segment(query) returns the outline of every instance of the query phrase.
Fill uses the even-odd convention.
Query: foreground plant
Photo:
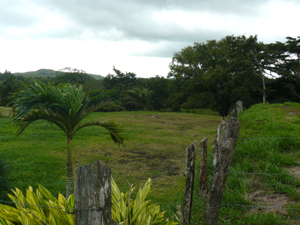
[[[8,194],[9,198],[15,203],[15,207],[0,204],[0,224],[8,225],[17,224],[27,225],[32,224],[45,225],[43,224],[60,225],[71,225],[75,224],[74,215],[68,213],[73,213],[74,199],[74,195],[72,195],[66,200],[64,196],[60,194],[55,198],[46,188],[41,185],[38,185],[38,188],[34,194],[33,190],[31,186],[26,190],[26,197],[19,189],[13,190],[15,196]]]
[[[67,225],[71,225],[75,224],[74,214],[72,214],[74,206],[74,195],[72,195],[66,200],[63,195],[59,194],[57,199],[44,187],[39,184],[35,194],[31,186],[26,191],[26,196],[17,188],[13,192],[15,196],[8,194],[9,198],[14,202],[16,208],[9,206],[0,204],[0,224],[6,225],[19,224],[25,225],[30,224],[36,224]],[[151,187],[151,179],[148,180],[138,191],[134,199],[131,195],[135,188],[132,188],[124,194],[119,189],[119,188],[112,177],[112,209],[112,219],[120,224],[152,225],[177,225],[178,223],[164,219],[165,211],[162,213],[159,206],[155,204],[149,204],[151,200],[145,201]]]
[[[122,129],[113,122],[103,121],[95,121],[91,122],[82,120],[91,113],[97,110],[101,106],[91,106],[89,97],[85,95],[81,86],[77,87],[71,84],[64,84],[56,87],[39,82],[35,82],[34,85],[28,85],[26,89],[15,94],[12,109],[13,114],[12,116],[13,120],[19,128],[17,135],[21,134],[30,124],[38,120],[44,120],[59,127],[67,136],[67,160],[66,164],[67,168],[66,197],[68,198],[72,193],[73,162],[72,155],[71,142],[75,133],[82,128],[89,126],[99,126],[106,129],[110,134],[113,141],[119,145],[123,143]]]
[[[130,189],[127,193],[121,193],[118,187],[113,178],[112,179],[112,219],[117,222],[123,224],[127,224],[132,225],[130,224],[149,225],[162,225],[160,224],[169,225],[175,225],[179,223],[169,221],[164,219],[164,215],[167,211],[161,212],[160,206],[154,204],[149,204],[151,200],[145,201],[145,200],[151,188],[151,179],[149,178],[147,182],[139,189],[134,199],[131,195],[135,188]]]

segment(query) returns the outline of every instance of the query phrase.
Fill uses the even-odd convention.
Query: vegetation
[[[6,194],[9,190],[11,188],[9,182],[9,177],[11,170],[11,169],[10,165],[5,162],[2,158],[1,156],[0,159],[0,200],[5,200],[6,198]]]
[[[48,79],[55,78],[57,75],[65,73],[63,72],[59,73],[56,71],[49,69],[39,69],[41,70],[27,72],[21,73],[14,73],[13,75],[17,76],[21,76],[27,78],[33,78],[37,79],[42,78],[50,78]],[[101,75],[87,74],[97,80],[103,79],[103,77]],[[71,69],[67,71],[73,72],[77,72],[75,71],[70,71]]]
[[[1,107],[0,105],[0,118],[7,118],[9,116],[10,112],[11,109],[8,107]]]
[[[284,104],[261,104],[253,106],[240,114],[239,118],[242,122],[239,139],[234,155],[230,174],[227,181],[224,195],[222,200],[222,204],[219,221],[220,224],[298,224],[299,214],[299,191],[300,187],[299,166],[299,152],[300,144],[299,139],[300,133],[299,120],[300,104],[292,103],[286,103]],[[194,210],[194,223],[199,222],[198,218],[203,216],[203,211]],[[203,206],[203,201],[195,195],[194,202]],[[208,171],[210,179],[213,175],[213,168],[210,163]]]
[[[1,224],[6,224],[10,225],[14,224],[18,225],[33,224],[38,224],[69,225],[75,224],[74,215],[65,212],[73,212],[74,200],[74,195],[72,195],[67,199],[62,195],[60,193],[56,199],[46,188],[41,185],[39,185],[35,193],[30,185],[26,191],[25,197],[20,189],[16,188],[13,192],[14,196],[9,194],[9,197],[16,207],[0,204],[0,220]]]
[[[136,224],[151,225],[149,224],[158,225],[162,224],[167,225],[175,225],[179,223],[172,222],[164,219],[164,215],[167,211],[161,212],[159,205],[153,204],[149,204],[151,200],[145,201],[145,200],[151,188],[151,179],[148,179],[146,183],[139,189],[134,199],[132,197],[132,192],[135,190],[132,187],[128,192],[124,193],[120,192],[120,191],[114,180],[112,178],[112,216],[113,220],[119,223],[126,224]]]
[[[31,186],[26,190],[26,196],[17,188],[13,192],[15,196],[9,194],[9,197],[14,203],[16,207],[0,204],[0,223],[9,225],[16,224],[36,224],[69,225],[75,224],[74,214],[72,214],[74,206],[74,197],[73,193],[67,200],[60,193],[56,199],[46,188],[38,184],[38,188],[34,194],[34,192]],[[175,225],[179,223],[172,222],[164,218],[165,211],[162,213],[159,206],[155,204],[149,204],[150,201],[145,201],[151,186],[151,179],[148,179],[145,185],[139,189],[135,198],[131,195],[134,189],[134,187],[125,193],[120,192],[119,188],[112,177],[112,219],[122,224],[136,224],[151,225],[149,224],[159,225],[163,224],[168,225]]]
[[[179,191],[184,189],[183,179],[181,175],[182,162],[185,156],[184,149],[195,139],[201,139],[206,136],[213,142],[216,128],[221,116],[225,116],[237,100],[242,100],[247,111],[241,114],[242,123],[241,136],[234,157],[232,171],[228,179],[219,221],[223,224],[288,224],[297,223],[299,192],[299,182],[290,172],[300,165],[297,160],[299,145],[299,104],[290,102],[300,102],[300,37],[287,37],[285,43],[279,42],[267,44],[258,41],[256,36],[237,36],[231,35],[218,40],[209,40],[205,43],[195,43],[174,54],[167,78],[156,76],[148,79],[138,78],[131,72],[123,72],[113,67],[113,74],[109,74],[101,80],[95,80],[83,71],[77,70],[61,71],[51,78],[39,78],[39,86],[61,85],[57,87],[51,86],[54,91],[78,86],[83,97],[86,92],[90,97],[88,107],[94,108],[95,104],[103,107],[96,107],[99,112],[86,115],[87,121],[97,121],[111,118],[125,127],[124,137],[128,144],[121,150],[111,146],[109,138],[104,138],[99,142],[99,136],[104,134],[93,126],[78,132],[73,142],[74,148],[74,165],[78,166],[97,160],[103,160],[110,166],[122,190],[128,189],[127,182],[140,184],[149,177],[164,177],[163,181],[159,179],[153,183],[154,194],[149,193],[149,198],[168,211],[167,216],[171,218],[176,209],[170,202],[176,205],[182,204],[182,197]],[[60,184],[67,179],[61,170],[65,168],[63,160],[65,156],[58,127],[50,126],[45,130],[45,121],[37,121],[28,128],[26,134],[17,138],[13,134],[14,130],[6,118],[0,118],[0,139],[2,146],[0,153],[12,168],[10,183],[24,191],[29,184],[36,188],[38,182],[48,187],[53,194],[65,192]],[[0,75],[0,105],[5,106],[20,101],[20,93],[25,93],[29,87],[36,87],[33,80],[6,71]],[[280,199],[284,197],[292,209],[285,209],[286,205],[282,204],[278,210],[262,206],[259,214],[255,204],[275,204],[271,199],[272,194]],[[48,116],[48,112],[56,115],[54,104],[45,110],[39,106],[41,100],[37,98],[36,107],[30,114]],[[202,218],[203,201],[195,196],[197,210],[193,210],[193,223],[201,223],[198,218]],[[29,116],[18,118],[24,122],[20,131],[31,123]],[[7,108],[0,108],[3,116],[7,115]],[[214,170],[211,164],[208,169],[211,177]],[[128,109],[132,112],[116,112]],[[173,111],[187,113],[169,113]],[[167,169],[174,168],[173,173]],[[14,104],[14,112],[18,112]],[[67,85],[60,83],[71,82]]]
[[[293,224],[298,219],[299,197],[297,193],[300,187],[300,183],[296,176],[299,169],[299,139],[300,133],[299,120],[300,105],[296,103],[287,103],[283,104],[261,104],[253,106],[238,117],[242,120],[242,126],[233,161],[232,169],[227,182],[219,219],[219,224]],[[150,176],[153,181],[152,190],[146,200],[150,200],[162,209],[167,211],[165,216],[173,220],[177,210],[174,206],[182,204],[185,185],[183,173],[184,172],[185,148],[196,139],[199,140],[208,135],[209,143],[209,178],[213,176],[213,167],[211,161],[211,152],[217,125],[221,118],[216,116],[207,116],[189,113],[158,113],[140,111],[139,112],[93,113],[87,117],[91,120],[101,120],[108,116],[125,127],[126,146],[120,150],[111,145],[108,137],[99,142],[99,137],[103,132],[98,133],[96,128],[90,127],[78,132],[75,136],[73,144],[74,150],[74,161],[76,166],[84,165],[97,160],[103,160],[109,165],[122,193],[130,190],[127,182],[142,185]],[[0,151],[6,161],[11,165],[12,171],[10,182],[12,187],[19,187],[23,192],[28,185],[36,187],[38,182],[48,187],[53,194],[66,191],[62,184],[66,178],[63,172],[65,154],[63,150],[64,142],[57,127],[50,125],[46,131],[44,121],[33,123],[22,136],[15,139],[14,130],[8,119],[0,119],[1,128],[0,135],[2,146]],[[203,216],[204,203],[195,190],[193,206],[192,224],[201,224]],[[196,165],[199,172],[199,158]]]
[[[195,42],[193,46],[188,46],[175,53],[173,57],[168,78],[157,76],[149,78],[138,78],[134,72],[123,72],[113,67],[113,74],[108,74],[102,79],[94,75],[87,74],[82,70],[67,68],[57,71],[39,70],[34,73],[22,74],[11,74],[8,70],[0,75],[0,103],[3,107],[12,102],[12,94],[26,88],[22,83],[29,84],[34,83],[28,76],[34,77],[42,82],[56,85],[62,83],[82,84],[84,92],[91,92],[91,102],[99,104],[103,101],[113,102],[105,111],[117,111],[124,109],[132,111],[144,109],[151,110],[180,112],[183,108],[187,111],[197,109],[209,109],[219,112],[222,116],[226,116],[237,100],[242,100],[246,109],[261,102],[282,103],[287,101],[300,102],[300,74],[300,58],[299,49],[300,37],[287,37],[285,43],[279,42],[266,44],[259,42],[257,36],[237,36],[231,35],[218,40],[209,40],[205,43],[199,43]]]
[[[124,137],[121,135],[122,129],[113,122],[103,121],[104,122],[96,121],[83,121],[83,119],[100,107],[99,105],[91,106],[89,97],[83,93],[82,87],[77,88],[75,85],[70,84],[62,85],[55,87],[38,82],[33,85],[29,85],[26,89],[19,92],[14,96],[15,101],[13,102],[12,109],[13,114],[12,117],[15,123],[19,128],[16,134],[21,134],[30,124],[39,120],[44,120],[51,124],[54,124],[62,130],[67,136],[67,163],[66,161],[67,169],[66,197],[68,198],[72,192],[73,160],[71,144],[74,134],[83,128],[90,126],[98,126],[107,130],[110,134],[113,141],[118,145],[123,144]]]
[[[80,130],[75,134],[72,143],[74,168],[99,160],[106,162],[111,169],[115,179],[122,191],[128,190],[128,182],[141,186],[149,177],[153,178],[152,190],[149,194],[149,198],[156,203],[162,203],[167,205],[184,185],[182,173],[184,166],[185,148],[196,139],[201,139],[206,136],[213,140],[215,133],[215,129],[221,118],[217,116],[205,116],[197,114],[151,112],[138,111],[134,112],[98,112],[90,114],[85,120],[90,121],[102,121],[109,118],[125,128],[123,134],[127,144],[120,149],[112,143],[110,138],[105,131],[93,126]],[[11,165],[12,172],[10,178],[11,187],[18,187],[23,192],[29,185],[36,189],[38,183],[48,188],[55,196],[59,193],[65,195],[66,169],[66,162],[65,140],[60,129],[56,126],[48,126],[46,121],[37,121],[29,126],[26,131],[16,137],[16,130],[9,119],[0,119],[0,140],[1,144],[0,153],[5,161]],[[177,167],[169,173],[165,173],[173,167]],[[153,179],[161,175],[164,179]]]

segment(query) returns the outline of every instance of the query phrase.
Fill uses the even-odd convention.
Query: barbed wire
[[[62,210],[67,211],[66,213],[77,210],[84,211],[91,211],[89,210],[98,211],[102,211],[106,210],[124,199],[137,192],[141,189],[148,185],[152,184],[162,177],[175,170],[179,168],[180,168],[181,165],[185,163],[187,159],[186,159],[182,162],[181,162],[174,167],[153,178],[151,182],[147,182],[138,189],[136,189],[117,201],[106,207],[94,209],[79,209],[73,208],[57,207],[53,207],[46,205],[34,205],[32,204],[15,202],[15,201],[0,200],[0,202],[8,204],[13,204],[22,206],[23,205],[36,207],[47,208]],[[287,173],[275,173],[255,172],[251,173],[249,172],[245,172],[229,171],[227,172],[228,173],[216,175],[219,176],[225,176],[231,173],[233,174],[254,175],[274,176],[277,175],[287,175]],[[260,140],[258,139],[264,140],[271,139],[269,140],[287,139],[296,140],[300,139],[300,138],[284,137],[267,137],[265,138],[230,138],[231,140],[235,139],[236,140]],[[183,188],[182,188],[178,195],[177,193],[176,198],[182,194],[182,192],[188,188],[188,186],[187,186]],[[229,206],[238,206],[238,204],[222,204],[220,205]],[[213,147],[213,142],[206,147],[208,148]],[[267,206],[261,206],[251,205],[254,207],[269,207]],[[239,205],[242,207],[249,207],[249,205]],[[165,207],[164,206],[165,210],[171,203],[172,205],[172,201]],[[200,153],[196,152],[196,155],[200,155]],[[215,174],[211,175],[215,177]],[[192,157],[187,160],[194,158]],[[198,160],[196,162],[200,163]],[[220,138],[221,142],[222,138]],[[208,154],[210,153],[212,152],[208,152]],[[294,208],[290,208],[288,209],[292,209]],[[216,206],[219,207],[221,206]],[[272,207],[274,206],[269,206]],[[288,208],[283,208],[286,209]]]
[[[127,197],[128,197],[134,193],[138,192],[140,188],[141,190],[143,188],[147,185],[153,184],[153,182],[155,182],[160,178],[165,175],[175,170],[185,163],[185,161],[180,163],[174,167],[170,169],[158,176],[150,180],[152,180],[151,182],[147,182],[138,189],[137,189],[133,191],[127,195],[124,195],[123,198],[119,199],[118,201],[113,203],[109,206],[101,208],[95,209],[83,209],[69,208],[55,207],[51,207],[47,205],[37,205],[25,203],[21,203],[12,201],[0,200],[0,202],[12,204],[16,204],[22,206],[22,204],[28,206],[39,207],[44,208],[59,209],[69,211],[77,211],[75,210],[82,211],[102,211],[106,210],[124,199]],[[193,156],[189,158],[190,159],[194,158],[193,157]],[[196,155],[199,154],[198,152]]]
[[[177,169],[183,164],[187,161],[185,160],[174,167],[168,170],[156,177],[152,179],[152,182],[147,182],[138,189],[135,190],[130,193],[117,201],[113,203],[109,206],[103,208],[93,209],[78,209],[74,208],[56,207],[51,207],[47,205],[36,205],[25,203],[21,203],[12,201],[0,200],[1,203],[15,204],[22,205],[39,207],[43,208],[47,208],[63,210],[70,211],[77,210],[88,211],[92,210],[97,211],[103,211],[114,205],[133,194],[134,193],[138,192],[138,190],[143,188],[147,185],[153,184],[153,182],[155,182],[160,178]],[[213,176],[225,176],[231,173],[234,174],[253,175],[263,175],[268,176],[283,175],[287,175],[287,173],[273,173],[255,172],[251,173],[247,172],[239,172],[233,171],[231,170],[224,174],[212,175]],[[181,191],[177,196],[177,197],[182,194],[183,190],[187,189],[188,187],[189,186],[185,187],[181,190]],[[173,202],[170,202],[165,208],[171,204]],[[201,153],[196,153],[197,156]],[[190,159],[194,157],[190,157],[189,159]],[[207,169],[207,168],[208,167],[204,168]]]

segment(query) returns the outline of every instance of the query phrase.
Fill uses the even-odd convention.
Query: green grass
[[[9,116],[10,112],[10,108],[8,107],[1,107],[0,105],[0,118],[7,118]]]
[[[214,140],[217,126],[221,118],[217,116],[204,115],[192,113],[131,112],[116,112],[112,113],[94,113],[86,119],[93,120],[100,120],[111,119],[123,125],[126,145],[120,148],[115,146],[106,132],[96,127],[89,127],[78,132],[75,136],[73,142],[75,167],[99,160],[103,160],[108,164],[117,183],[122,191],[126,191],[130,189],[129,183],[140,187],[150,176],[154,181],[149,197],[151,201],[161,205],[162,209],[168,209],[167,216],[172,218],[177,204],[182,205],[185,186],[184,168],[185,148],[195,140],[199,143],[204,137],[208,137],[209,157],[208,171],[210,180],[214,169],[211,163],[212,153],[212,144]],[[228,177],[220,211],[219,224],[297,224],[300,219],[300,210],[300,182],[290,171],[300,167],[300,125],[300,104],[292,103],[284,104],[264,104],[255,105],[238,116],[242,123],[239,140],[235,152],[230,173]],[[17,138],[14,133],[16,129],[7,118],[1,118],[0,123],[0,154],[12,167],[11,184],[23,190],[30,185],[36,187],[39,182],[46,187],[54,194],[65,193],[65,170],[66,138],[62,132],[54,126],[50,126],[43,122],[35,122]],[[197,195],[198,182],[195,178],[195,190],[193,203],[192,224],[203,224],[203,216],[204,202]],[[277,210],[273,208],[259,207],[253,205],[266,206],[277,206],[286,207],[290,204],[291,210]],[[197,158],[196,170],[196,178],[199,172],[199,158]]]
[[[225,192],[222,201],[224,205],[220,211],[220,224],[298,224],[299,216],[299,211],[293,210],[277,210],[273,207],[288,207],[288,204],[293,204],[293,208],[299,208],[300,193],[300,181],[291,173],[291,169],[298,168],[299,164],[300,133],[299,120],[300,104],[292,103],[286,103],[284,104],[264,104],[255,105],[238,116],[242,123],[239,139],[236,147],[231,169],[235,173],[230,173],[227,180]],[[269,209],[265,208],[253,207],[253,205],[271,206]],[[214,170],[210,169],[210,176]]]
[[[80,131],[75,135],[72,143],[75,168],[99,160],[103,160],[108,164],[117,183],[123,191],[127,191],[130,187],[128,183],[138,186],[143,185],[149,177],[154,178],[161,176],[154,182],[149,198],[153,201],[162,205],[167,205],[184,186],[184,170],[185,148],[195,140],[200,140],[208,134],[212,142],[215,128],[220,121],[220,117],[212,116],[204,116],[193,114],[175,113],[141,112],[116,112],[112,113],[93,113],[86,119],[91,120],[112,120],[121,124],[124,129],[125,143],[120,149],[115,145],[106,131],[97,127],[89,127]],[[0,153],[8,163],[12,164],[12,172],[10,180],[13,187],[17,187],[24,190],[30,185],[36,187],[39,182],[46,187],[55,195],[59,192],[65,195],[65,182],[66,170],[65,166],[66,148],[66,137],[55,125],[51,126],[42,121],[31,124],[19,137],[15,135],[16,128],[11,123],[10,119],[2,118],[0,122],[0,140],[1,144]],[[167,171],[180,164],[178,168],[169,173]]]

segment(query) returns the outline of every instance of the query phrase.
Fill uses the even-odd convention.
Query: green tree
[[[99,126],[106,129],[110,134],[113,141],[119,145],[123,143],[122,129],[113,122],[103,121],[105,122],[95,121],[82,121],[85,117],[96,110],[100,106],[91,106],[89,97],[85,95],[81,86],[77,87],[71,84],[63,84],[56,87],[38,82],[35,82],[34,85],[29,85],[26,89],[21,91],[15,95],[15,100],[12,107],[13,115],[13,120],[19,128],[17,134],[21,134],[30,124],[38,120],[44,120],[59,127],[67,136],[67,159],[66,163],[67,169],[66,196],[68,198],[72,193],[73,164],[71,142],[75,133],[82,128],[89,126]]]
[[[289,98],[285,100],[294,100],[295,95],[299,102],[300,96],[299,87],[300,83],[300,35],[296,38],[290,37],[286,37],[286,43],[279,42],[273,43],[266,45],[265,52],[266,58],[265,69],[269,71],[271,75],[274,75],[280,80],[281,86],[280,88],[284,87],[284,96]],[[288,92],[289,94],[285,93]]]
[[[20,86],[20,82],[18,85],[18,82],[17,77],[8,72],[3,74],[8,78],[0,84],[0,104],[1,106],[5,106],[10,103],[10,99],[13,94],[14,93],[19,90]]]
[[[6,70],[5,71],[4,73],[0,73],[0,81],[2,81],[6,80],[10,77],[15,77],[12,73]]]
[[[117,91],[120,96],[122,92],[132,89],[135,85],[137,80],[136,75],[136,74],[132,72],[128,72],[124,73],[114,67],[113,68],[113,72],[114,70],[115,74],[109,74],[104,78],[102,82],[104,89],[109,90],[113,89]]]
[[[130,109],[143,109],[144,111],[151,110],[152,108],[151,101],[152,91],[148,91],[148,89],[144,89],[134,88],[136,89],[129,90],[124,92],[124,95],[122,99],[124,102],[125,108]]]
[[[169,95],[168,85],[170,80],[163,77],[156,76],[148,79],[147,78],[146,85],[147,89],[153,92],[152,95],[152,103],[155,110],[165,109],[166,107],[166,100],[168,99]]]
[[[261,93],[260,82],[261,73],[255,62],[254,58],[250,51],[252,46],[256,43],[256,36],[247,38],[244,36],[227,36],[219,41],[211,40],[204,43],[194,43],[194,46],[189,46],[174,54],[170,68],[170,72],[168,77],[174,79],[172,83],[172,92],[169,101],[173,100],[178,105],[189,101],[193,101],[191,105],[199,106],[209,102],[209,107],[218,111],[221,115],[225,116],[237,100],[242,100],[246,107],[258,102],[257,96]],[[193,96],[199,96],[199,104],[195,104]]]
[[[85,82],[92,81],[97,81],[93,77],[87,74],[86,73],[86,72],[82,70],[74,69],[67,67],[57,72],[57,74],[53,81],[54,85],[57,85],[61,83],[66,83],[79,84],[83,85]],[[67,70],[67,72],[63,72],[63,70]]]

